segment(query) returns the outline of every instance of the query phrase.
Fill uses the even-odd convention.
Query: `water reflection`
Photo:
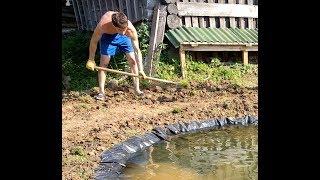
[[[123,175],[123,179],[163,179],[167,178],[172,179],[230,179],[234,180],[239,179],[257,179],[258,167],[258,142],[257,126],[250,125],[246,127],[238,126],[234,126],[186,135],[172,139],[172,141],[158,144],[144,152],[130,161]]]

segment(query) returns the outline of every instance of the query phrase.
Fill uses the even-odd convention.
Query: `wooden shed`
[[[248,51],[258,51],[258,10],[257,1],[249,0],[164,0],[168,3],[167,7],[172,6],[170,11],[168,8],[167,24],[170,29],[166,31],[165,35],[168,39],[179,51],[181,64],[182,76],[186,78],[186,72],[185,51],[242,51],[243,64],[248,64]]]

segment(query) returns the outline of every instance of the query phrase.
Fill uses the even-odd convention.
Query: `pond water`
[[[154,145],[148,149],[142,152],[128,162],[126,167],[121,175],[122,179],[148,179],[152,180],[161,179],[212,179],[237,180],[258,179],[258,127],[253,125],[246,126],[232,126],[219,128],[207,131],[201,131],[178,136],[174,138],[169,142],[165,141]]]

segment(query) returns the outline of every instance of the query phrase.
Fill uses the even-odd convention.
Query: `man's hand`
[[[96,65],[94,60],[91,60],[89,59],[86,64],[86,68],[90,70],[94,71],[94,68]]]
[[[145,71],[139,71],[139,74],[143,76],[143,79],[146,79],[147,77],[144,72]]]

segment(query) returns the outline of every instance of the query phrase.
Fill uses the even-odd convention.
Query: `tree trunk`
[[[171,3],[171,4],[168,5],[167,10],[169,14],[173,14],[177,15],[178,14],[178,10],[176,5]]]
[[[175,28],[180,27],[180,20],[181,20],[179,16],[172,14],[170,15],[168,15],[167,18],[167,24],[170,29],[174,29]]]

